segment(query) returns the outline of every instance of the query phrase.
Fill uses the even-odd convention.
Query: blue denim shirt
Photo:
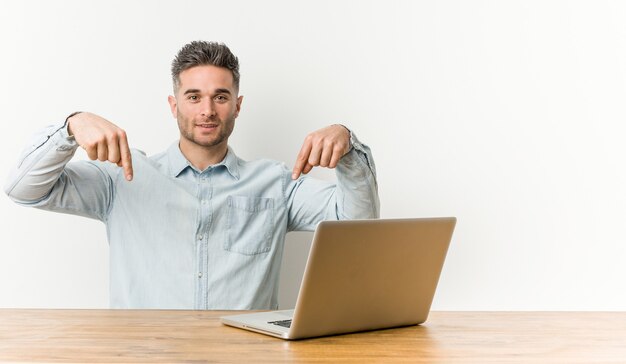
[[[23,153],[5,188],[6,193],[17,203],[47,210],[84,216],[105,222],[110,248],[110,307],[115,308],[229,309],[273,309],[278,306],[277,297],[278,282],[285,235],[292,230],[314,230],[317,223],[323,220],[375,218],[379,216],[379,203],[374,164],[370,150],[352,135],[352,149],[340,161],[336,169],[337,183],[329,183],[304,176],[295,181],[291,179],[291,170],[281,163],[270,160],[243,161],[230,148],[222,162],[199,171],[186,160],[176,142],[163,153],[148,158],[140,151],[132,150],[134,177],[130,182],[125,180],[121,168],[108,162],[90,161],[69,162],[78,147],[73,138],[68,136],[65,124],[46,128]]]

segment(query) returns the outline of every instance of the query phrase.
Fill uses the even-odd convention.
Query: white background
[[[608,1],[282,1],[105,1],[7,1],[0,12],[2,139],[0,146],[0,176],[5,177],[32,133],[78,109],[96,112],[126,129],[132,146],[155,155],[179,136],[166,101],[171,89],[169,69],[172,58],[183,44],[196,39],[224,41],[241,60],[243,107],[231,144],[243,159],[266,157],[292,164],[305,134],[331,123],[344,122],[373,150],[377,164],[383,217],[457,216],[458,223],[433,308],[441,310],[626,310],[626,246],[626,186],[624,129],[626,90],[626,2]],[[20,207],[0,195],[0,307],[108,307],[108,247],[101,222]],[[292,307],[311,235],[298,233],[290,235],[282,275],[281,306]],[[333,174],[322,171],[318,176],[332,179]]]

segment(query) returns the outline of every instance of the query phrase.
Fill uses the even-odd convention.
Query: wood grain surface
[[[70,310],[0,309],[0,362],[166,363],[278,363],[282,362],[311,363],[329,362],[370,363],[402,362],[419,363],[626,363],[626,312],[432,312],[425,325],[295,341],[286,341],[221,325],[219,316],[234,313],[229,311],[112,310]]]

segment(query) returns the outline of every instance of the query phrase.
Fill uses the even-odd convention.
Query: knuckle
[[[116,142],[118,139],[118,137],[117,133],[113,132],[110,132],[106,134],[105,137],[108,143],[109,142]]]
[[[309,135],[310,137],[310,141],[313,143],[319,143],[323,140],[323,136],[320,135],[316,133],[313,133]]]

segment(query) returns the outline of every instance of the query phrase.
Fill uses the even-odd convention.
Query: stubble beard
[[[220,144],[227,140],[234,128],[234,118],[232,117],[225,121],[223,121],[218,119],[210,120],[218,123],[220,132],[214,139],[208,140],[198,140],[194,134],[195,122],[187,119],[178,112],[177,119],[181,136],[191,142],[199,146],[210,148]]]

